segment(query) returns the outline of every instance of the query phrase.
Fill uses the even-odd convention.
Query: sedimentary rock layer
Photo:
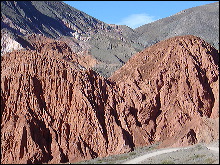
[[[42,38],[30,38],[34,50],[22,50],[2,55],[1,72],[1,113],[2,117],[1,124],[1,163],[49,163],[72,162],[126,152],[134,149],[134,147],[147,145],[156,142],[163,142],[161,146],[187,145],[199,142],[208,142],[218,137],[217,125],[219,116],[218,111],[218,51],[199,38],[192,36],[184,36],[169,39],[161,42],[135,55],[119,70],[109,79],[105,79],[90,69],[83,67],[83,58],[71,51],[67,44],[50,39]],[[172,143],[168,140],[172,139]]]
[[[218,103],[219,104],[218,88],[219,82],[219,73],[218,69],[219,59],[218,51],[204,41],[197,37],[193,36],[178,36],[161,42],[150,47],[135,55],[120,69],[109,79],[118,83],[120,89],[123,91],[126,102],[131,102],[134,110],[135,108],[139,121],[142,126],[152,124],[155,126],[153,132],[153,139],[156,141],[162,141],[172,139],[167,145],[186,145],[198,142],[209,142],[213,137],[218,138],[218,126],[212,123],[218,121],[219,113]],[[136,95],[131,91],[135,91]]]

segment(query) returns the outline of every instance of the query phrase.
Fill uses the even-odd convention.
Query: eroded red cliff
[[[142,128],[146,128],[149,132],[149,125],[155,126],[150,128],[153,135],[152,139],[155,141],[165,141],[161,146],[179,146],[193,144],[199,142],[209,142],[214,138],[218,138],[219,107],[219,97],[218,93],[219,79],[218,62],[219,60],[218,51],[204,41],[197,37],[193,36],[179,36],[163,41],[152,46],[135,55],[120,69],[109,79],[117,83],[127,103],[131,101],[131,107],[135,110]],[[139,144],[139,140],[134,144]]]
[[[113,104],[108,100],[114,100],[115,94],[113,86],[110,82],[101,77],[91,70],[87,70],[80,65],[76,55],[72,53],[65,43],[47,39],[46,42],[39,42],[35,44],[35,50],[17,51],[6,55],[2,57],[1,94],[2,105],[1,110],[2,119],[1,124],[2,163],[38,163],[47,162],[52,163],[65,162],[69,161],[74,162],[99,156],[106,156],[109,154],[117,154],[131,150],[131,146],[127,139],[126,132],[122,129],[115,116],[115,109]]]
[[[133,150],[134,147],[147,145],[158,141],[163,142],[160,146],[177,146],[193,144],[199,142],[209,142],[218,137],[218,119],[219,115],[218,102],[218,52],[212,47],[197,37],[191,36],[184,36],[169,39],[161,42],[135,55],[119,70],[108,80],[89,69],[85,69],[83,58],[73,53],[66,43],[47,39],[31,39],[34,49],[15,51],[2,56],[1,69],[1,113],[2,117],[1,124],[1,163],[47,163],[72,162],[126,152]]]

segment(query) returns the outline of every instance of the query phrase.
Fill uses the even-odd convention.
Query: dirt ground
[[[216,141],[209,144],[200,143],[190,146],[182,148],[177,148],[178,150],[171,152],[167,153],[163,153],[161,152],[162,150],[166,151],[164,150],[170,151],[170,147],[169,149],[157,149],[157,144],[140,148],[137,148],[133,151],[128,153],[117,155],[115,155],[103,158],[98,158],[91,160],[75,163],[73,164],[123,164],[135,158],[145,155],[149,154],[153,155],[153,153],[162,153],[162,154],[150,157],[144,160],[142,159],[143,160],[135,163],[140,164],[219,164],[219,140]]]

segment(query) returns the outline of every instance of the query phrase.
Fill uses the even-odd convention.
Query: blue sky
[[[179,12],[186,9],[211,3],[219,1],[62,1],[65,3],[73,7],[86,13],[91,16],[96,18],[106,23],[111,24],[126,25],[132,28],[136,28],[140,26],[157,20],[163,18],[170,16]]]

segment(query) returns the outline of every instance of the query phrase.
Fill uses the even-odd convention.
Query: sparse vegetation
[[[201,150],[203,148],[201,144],[198,144],[196,147],[196,149]]]
[[[134,152],[130,152],[129,154],[130,156],[135,155],[137,154]]]
[[[205,159],[205,162],[203,163],[208,164],[212,164],[217,160],[215,160],[211,158],[209,158]]]
[[[197,159],[200,158],[206,155],[202,155],[196,154],[192,156],[189,158],[195,160],[193,159]]]
[[[175,164],[173,161],[169,160],[165,160],[160,163],[162,164]]]
[[[141,163],[148,164],[211,164],[215,164],[218,160],[218,156],[208,151],[206,147],[202,144],[195,144],[197,145],[190,147],[192,148],[177,151],[156,156],[152,157],[148,159]],[[151,153],[153,149],[154,150],[156,151],[158,149],[155,149],[155,144],[153,145],[143,147],[135,148],[134,151],[122,154],[109,156],[104,158],[98,158],[77,163],[75,164],[120,164],[124,162],[143,155],[147,153]]]

